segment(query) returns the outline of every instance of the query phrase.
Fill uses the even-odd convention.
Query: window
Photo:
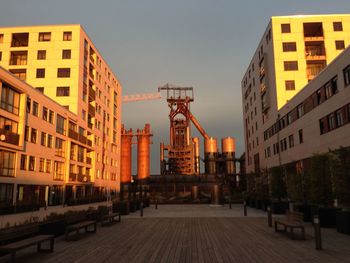
[[[45,159],[44,158],[40,158],[39,163],[39,172],[44,172],[45,164]]]
[[[49,123],[53,124],[54,112],[50,110],[49,111],[49,120],[48,118]]]
[[[36,78],[45,78],[45,68],[40,68],[36,70]]]
[[[20,164],[20,169],[22,170],[26,170],[27,168],[27,156],[24,154],[21,155]]]
[[[70,68],[58,68],[57,75],[58,78],[69,78],[70,76]]]
[[[31,130],[31,141],[32,143],[36,143],[37,141],[37,129],[33,128]]]
[[[31,109],[31,101],[30,97],[27,97],[26,106],[26,112],[29,113],[30,113]]]
[[[24,137],[25,141],[29,141],[29,139],[30,131],[29,126],[25,126],[25,132]]]
[[[55,161],[54,164],[54,180],[63,180],[64,178],[65,169],[64,168],[64,163],[62,162]]]
[[[3,150],[0,150],[0,176],[14,176],[15,166],[15,153]]]
[[[42,132],[41,135],[41,144],[42,146],[46,146],[47,134],[44,132]]]
[[[46,121],[47,121],[48,115],[48,109],[45,107],[43,107],[42,112],[42,119]]]
[[[291,31],[291,29],[290,24],[281,24],[281,32],[284,33],[290,33]]]
[[[299,138],[299,142],[300,144],[304,142],[303,137],[303,131],[301,128],[298,132]]]
[[[328,124],[329,130],[335,129],[336,128],[335,117],[333,112],[332,114],[328,115]]]
[[[20,94],[5,83],[3,83],[2,86],[1,96],[0,107],[5,110],[12,113],[17,115],[19,114],[20,98]]]
[[[13,51],[12,53],[11,51],[10,61],[10,65],[27,65],[27,51]]]
[[[17,122],[2,116],[0,116],[0,129],[6,132],[15,133],[17,134],[18,132],[18,124]]]
[[[43,32],[39,33],[39,42],[48,41],[52,40],[51,39],[51,33],[49,32]]]
[[[32,171],[36,170],[35,169],[35,157],[33,156],[29,156],[29,169],[27,170]]]
[[[51,161],[52,160],[48,159],[46,161],[46,173],[51,173]]]
[[[86,120],[86,111],[84,110],[82,110],[82,119],[85,120]]]
[[[71,50],[62,50],[62,59],[71,59]]]
[[[40,60],[45,60],[46,58],[46,50],[38,50],[37,55],[37,59]]]
[[[38,114],[38,110],[39,106],[37,102],[33,101],[32,109],[32,113],[34,116],[38,116],[39,112]]]
[[[288,90],[295,90],[295,81],[293,80],[286,80],[285,83],[285,89]]]
[[[24,80],[25,82],[26,78],[26,69],[10,69],[9,71],[14,75],[21,80]]]
[[[350,65],[348,66],[347,67],[343,69],[343,73],[344,77],[345,86],[349,86],[350,84]]]
[[[57,87],[56,92],[56,96],[69,96],[70,94],[70,87]]]
[[[71,41],[72,39],[72,32],[70,31],[65,31],[67,32],[63,32],[63,41]]]
[[[56,123],[56,132],[60,133],[61,134],[65,135],[65,118],[57,114]]]
[[[333,22],[333,30],[336,31],[343,31],[342,22]]]
[[[4,34],[0,34],[0,43],[3,43]]]
[[[37,90],[42,93],[44,93],[44,87],[36,87],[36,91]]]
[[[52,135],[48,134],[47,141],[47,146],[48,148],[52,148],[53,140],[53,139]]]
[[[2,52],[0,50],[0,62],[2,59]]]
[[[298,62],[296,61],[285,61],[284,64],[284,70],[287,71],[293,71],[298,70]]]
[[[297,117],[299,118],[303,116],[304,114],[304,107],[302,103],[298,105],[297,108]]]
[[[286,42],[284,43],[283,44],[283,52],[293,52],[297,50],[296,46],[296,42]]]
[[[288,137],[289,141],[289,148],[295,147],[294,146],[294,137],[295,136],[291,135]]]
[[[336,113],[336,127],[340,127],[343,126],[344,122],[343,114],[343,110],[341,109],[339,110],[337,110]]]
[[[341,50],[345,49],[345,44],[343,40],[336,40],[335,43],[336,50]]]

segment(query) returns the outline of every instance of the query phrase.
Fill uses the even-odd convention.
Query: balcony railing
[[[88,112],[93,118],[95,115],[95,107],[90,104],[88,106]]]
[[[54,175],[53,179],[55,180],[62,181],[64,180],[64,174],[63,173],[55,172]]]
[[[92,159],[90,157],[86,157],[86,162],[87,164],[91,164],[92,163]]]
[[[65,157],[65,151],[62,149],[56,149],[55,152],[55,156],[61,157]]]
[[[84,135],[78,134],[78,141],[84,144],[87,144],[87,139]]]
[[[2,129],[0,129],[1,142],[3,142],[15,145],[19,145],[19,138],[20,138],[19,134],[13,133],[10,131]]]
[[[69,181],[73,181],[73,182],[77,181],[77,174],[73,173],[70,173],[69,176]]]
[[[76,131],[72,130],[69,129],[68,132],[68,136],[73,139],[76,140],[78,140],[79,135]]]
[[[79,174],[78,173],[77,178],[78,182],[82,182],[87,183],[91,181],[91,179],[89,175]]]
[[[89,87],[89,97],[93,99],[94,101],[96,97],[96,92],[94,91],[92,87]]]

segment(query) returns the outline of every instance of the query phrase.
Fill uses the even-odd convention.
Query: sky
[[[168,83],[180,86],[193,86],[195,99],[191,106],[191,111],[199,121],[209,135],[218,139],[218,145],[221,149],[221,138],[229,136],[236,138],[236,157],[240,156],[244,151],[244,143],[241,98],[241,80],[271,16],[310,14],[350,13],[350,0],[344,0],[288,0],[247,0],[243,1],[221,0],[64,0],[0,0],[0,26],[9,26],[51,24],[81,24],[113,71],[117,76],[123,87],[123,95],[156,92],[158,87]],[[159,142],[169,143],[169,111],[165,98],[157,100],[130,103],[122,105],[122,122],[129,128],[143,128],[145,123],[150,123],[154,134],[151,149],[151,174],[159,173]],[[134,147],[133,164],[133,172],[136,173],[136,147]],[[193,126],[193,136],[200,136]],[[203,143],[201,149],[203,155]]]

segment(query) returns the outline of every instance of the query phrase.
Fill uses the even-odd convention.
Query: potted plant
[[[337,200],[338,206],[342,209],[337,211],[336,216],[336,227],[338,232],[350,235],[350,149],[342,147],[336,151],[332,152],[330,160],[331,160],[330,164],[332,179],[334,195]]]
[[[319,216],[320,222],[321,227],[335,227],[336,223],[336,209],[333,205],[333,195],[331,178],[330,165],[330,159],[328,153],[321,154],[314,154],[311,159],[310,176],[310,193],[311,201],[319,206],[318,212]]]
[[[284,179],[284,168],[281,166],[276,166],[278,167],[274,167],[270,168],[270,187],[271,203],[271,207],[272,213],[277,214],[284,214],[287,209],[288,211],[288,206],[289,206],[288,202],[284,201],[283,200],[287,197],[286,186]]]

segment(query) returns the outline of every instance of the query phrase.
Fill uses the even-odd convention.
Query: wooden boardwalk
[[[316,251],[314,247],[313,230],[310,224],[306,229],[307,241],[292,240],[268,227],[266,218],[219,217],[157,218],[131,218],[123,217],[122,222],[109,227],[99,227],[96,234],[85,235],[78,241],[67,242],[60,238],[56,239],[55,250],[53,254],[43,254],[35,253],[35,248],[28,249],[18,254],[18,262],[81,262],[85,263],[92,262],[202,262],[326,262],[350,262],[350,237],[338,233],[333,229],[322,229],[324,251]],[[0,262],[6,262],[10,257],[1,257]]]

